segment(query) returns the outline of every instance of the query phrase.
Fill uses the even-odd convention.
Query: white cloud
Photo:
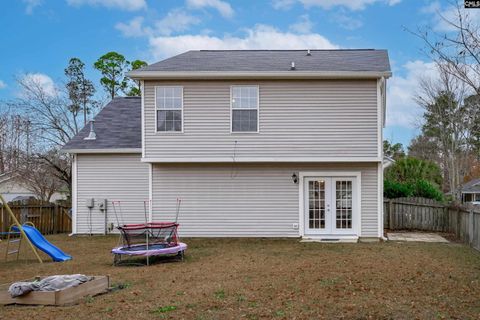
[[[318,49],[339,48],[334,44],[320,34],[313,33],[303,34],[296,34],[289,32],[282,32],[270,26],[264,25],[258,25],[251,29],[247,29],[244,37],[239,37],[227,36],[220,37],[205,35],[189,35],[167,36],[150,37],[149,41],[152,57],[157,60],[183,52],[190,50],[209,49],[295,49],[315,48]]]
[[[117,23],[114,27],[118,30],[126,37],[154,36],[159,35],[167,36],[173,34],[171,33],[186,31],[192,26],[201,23],[200,19],[194,16],[188,14],[180,9],[173,9],[163,18],[154,22],[153,21],[153,26],[144,26],[144,18],[140,16],[133,19],[126,23]]]
[[[314,25],[314,23],[310,20],[309,15],[305,14],[305,15],[300,16],[300,21],[289,26],[289,29],[294,32],[296,32],[302,34],[310,33]]]
[[[230,4],[227,2],[220,0],[187,0],[186,2],[188,7],[197,9],[210,7],[216,9],[223,17],[228,18],[232,17],[234,15],[234,11]]]
[[[440,11],[441,9],[441,4],[437,1],[433,1],[427,5],[421,8],[420,7],[420,12],[423,13],[436,13]]]
[[[345,29],[350,30],[354,30],[359,28],[363,26],[363,22],[362,21],[351,16],[346,13],[345,10],[340,10],[340,11],[334,14],[333,13],[332,19],[340,26]]]
[[[22,81],[26,84],[30,86],[35,86],[40,87],[42,88],[44,93],[51,96],[55,95],[57,92],[54,81],[47,75],[46,74],[38,73],[28,73],[23,76]],[[22,93],[19,94],[22,95]]]
[[[117,23],[115,26],[116,29],[120,31],[126,37],[140,37],[145,35],[146,34],[146,30],[144,30],[143,25],[144,18],[140,16],[134,18],[127,23]]]
[[[115,8],[128,11],[134,11],[142,9],[147,8],[146,0],[67,0],[67,4],[74,6],[88,5],[95,6],[101,6],[109,8]]]
[[[401,0],[273,0],[273,7],[276,9],[287,9],[297,2],[298,2],[307,7],[320,7],[324,9],[330,9],[334,7],[343,7],[352,10],[363,10],[369,5],[376,3],[383,3],[392,6],[397,4],[401,2]]]
[[[273,0],[272,4],[274,8],[274,9],[281,10],[285,10],[289,9],[295,4],[296,0]]]
[[[0,81],[0,89],[2,89],[6,87],[7,86],[5,82],[1,80]]]
[[[405,70],[405,76],[394,76],[388,81],[387,88],[387,126],[399,126],[407,128],[414,128],[418,126],[418,122],[423,112],[414,99],[417,94],[419,94],[420,79],[427,77],[434,78],[438,77],[438,71],[434,63],[417,60],[407,62],[403,67]]]
[[[201,21],[200,19],[194,16],[188,14],[184,11],[180,9],[174,9],[167,14],[164,18],[160,20],[155,23],[155,31],[162,35],[169,35],[175,32],[181,32],[189,29],[193,25],[200,23]]]
[[[420,9],[420,12],[426,14],[432,14],[432,23],[434,31],[447,32],[454,31],[457,29],[446,21],[458,22],[458,14],[457,7],[453,5],[448,5],[442,8],[441,2],[435,1],[424,7]],[[471,21],[480,21],[480,10],[474,10],[464,9],[462,4],[460,4],[460,9],[462,12],[470,17]]]
[[[23,1],[26,5],[25,12],[30,15],[31,14],[33,14],[34,9],[38,6],[40,6],[43,2],[43,0],[23,0]]]

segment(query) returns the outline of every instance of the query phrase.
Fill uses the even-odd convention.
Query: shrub
[[[397,160],[393,165],[386,169],[385,174],[386,179],[403,183],[408,183],[415,184],[419,180],[424,180],[439,186],[442,184],[442,180],[441,169],[435,163],[411,157],[407,157],[402,159]]]
[[[409,183],[402,183],[394,181],[389,179],[385,179],[384,182],[384,197],[391,199],[396,198],[413,196],[414,190],[415,188]]]
[[[419,180],[414,183],[406,182],[399,182],[393,181],[389,179],[384,179],[384,197],[391,199],[395,198],[406,197],[422,197],[430,199],[434,199],[438,201],[443,201],[444,198],[442,192],[433,184],[425,180]]]
[[[441,170],[439,166],[432,162],[410,157],[405,157],[397,161],[385,171],[384,190],[384,197],[388,198],[411,197],[421,197],[443,201],[444,196],[439,187],[442,183],[442,179]]]
[[[444,199],[443,193],[436,187],[431,183],[427,181],[423,180],[418,180],[415,185],[415,196],[420,197],[428,198],[430,199],[434,199],[438,201],[443,201]]]

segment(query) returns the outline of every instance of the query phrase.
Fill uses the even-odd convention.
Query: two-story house
[[[101,233],[117,222],[111,201],[121,201],[120,223],[140,223],[146,221],[166,221],[174,219],[176,198],[183,199],[179,217],[181,235],[204,237],[293,237],[353,241],[360,239],[380,239],[383,235],[382,201],[383,175],[382,131],[385,120],[385,95],[386,79],[392,75],[386,50],[212,50],[190,51],[128,73],[130,77],[141,83],[141,98],[114,98],[95,118],[94,130],[96,137],[88,139],[90,128],[85,128],[63,148],[73,156],[73,233]],[[106,198],[108,203],[106,212],[97,206]]]

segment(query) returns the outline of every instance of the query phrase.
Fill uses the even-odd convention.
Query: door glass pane
[[[309,201],[308,202],[309,206],[308,208],[309,216],[309,220],[308,224],[310,229],[325,229],[325,181],[320,180],[318,181],[309,181],[308,190]]]
[[[345,180],[347,181],[336,181],[336,191],[335,195],[336,197],[335,201],[336,205],[336,229],[352,229],[352,213],[353,209],[352,196],[352,181]]]

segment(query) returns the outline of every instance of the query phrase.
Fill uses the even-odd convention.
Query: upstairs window
[[[157,128],[157,132],[182,132],[183,130],[182,124],[183,100],[183,87],[166,86],[164,87],[156,87],[156,108]]]
[[[259,96],[258,86],[232,86],[231,91],[231,106],[232,110],[231,115],[231,128],[232,132],[258,132],[258,94]]]

